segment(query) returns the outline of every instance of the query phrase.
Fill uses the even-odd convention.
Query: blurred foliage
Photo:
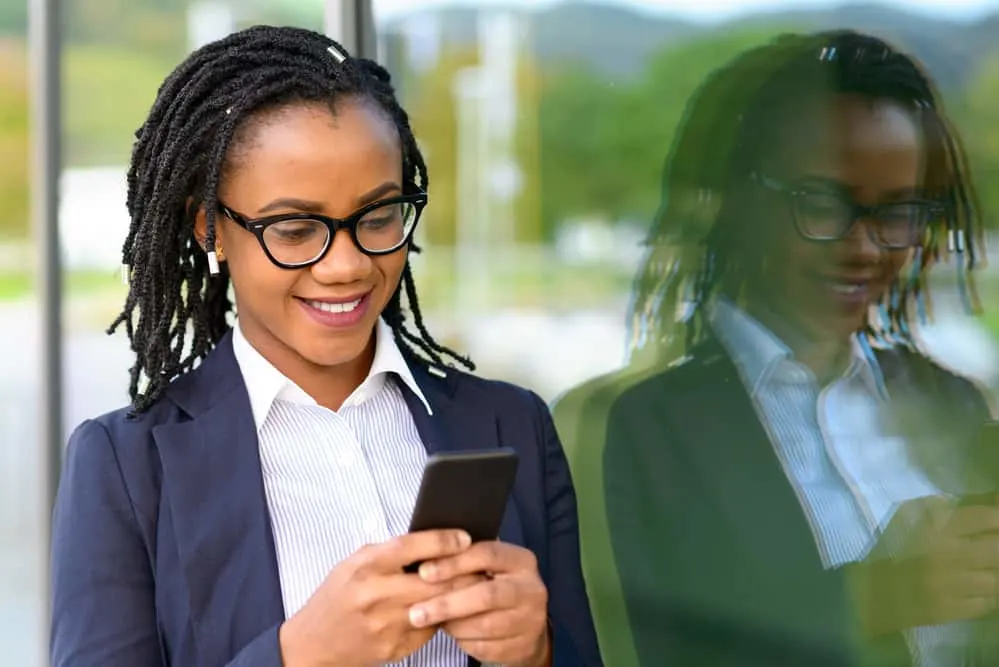
[[[28,5],[27,0],[4,0],[4,2],[0,2],[0,37],[7,36],[22,36],[27,32],[28,10]]]
[[[28,121],[29,115],[27,88],[27,60],[23,41],[0,40],[0,238],[24,236],[27,232],[29,201],[28,179],[29,133]]]
[[[154,99],[160,83],[187,53],[187,0],[77,0],[63,4],[63,21],[66,38],[63,54],[64,84],[63,112],[65,162],[69,167],[127,163],[134,137]],[[28,230],[29,191],[28,186],[29,128],[28,84],[25,39],[27,27],[27,1],[0,0],[0,239],[25,236]],[[241,0],[231,3],[239,26],[259,23],[294,24],[320,29],[324,21],[322,0]]]
[[[999,121],[999,53],[986,59],[969,78],[970,82],[965,95],[950,106],[953,119],[959,131],[967,154],[970,168],[985,217],[985,225],[991,228],[999,227],[997,219],[999,211]]]
[[[424,238],[436,245],[451,245],[455,242],[459,209],[458,140],[458,106],[454,92],[456,81],[461,72],[479,65],[478,53],[468,49],[453,49],[441,52],[436,68],[419,75],[408,74],[414,79],[404,85],[415,93],[404,100],[424,155],[430,166],[432,201],[421,224]],[[511,151],[520,171],[520,188],[512,201],[513,238],[522,242],[541,242],[541,208],[540,149],[538,111],[541,84],[539,74],[530,61],[526,59],[520,63],[516,74],[517,116]]]
[[[590,67],[539,64],[529,55],[522,56],[517,75],[518,121],[512,149],[523,179],[513,205],[513,241],[524,243],[553,239],[560,225],[579,219],[612,222],[648,220],[659,202],[661,170],[688,97],[712,70],[742,51],[770,38],[778,27],[753,27],[673,40],[632,77],[622,77]],[[140,125],[162,80],[186,52],[187,0],[77,0],[67,4],[64,103],[66,161],[71,167],[127,163],[135,129]],[[473,40],[443,48],[434,66],[423,72],[396,72],[420,142],[430,164],[433,205],[429,208],[420,234],[435,246],[454,243],[458,210],[458,136],[454,85],[460,71],[479,64]],[[0,38],[0,236],[24,234],[28,207],[26,171],[28,116],[23,40]],[[947,103],[964,138],[988,221],[994,221],[999,200],[999,122],[999,53],[982,60],[963,88],[953,91]],[[293,23],[317,28],[322,25],[322,3],[318,0],[241,0],[236,6],[240,25],[262,22]],[[23,3],[13,2],[0,8],[0,34],[23,34]]]
[[[441,53],[437,66],[432,71],[418,77],[418,84],[412,87],[419,92],[406,102],[415,134],[429,167],[432,202],[420,224],[423,237],[431,244],[448,245],[454,244],[457,212],[457,106],[453,93],[454,82],[458,72],[477,63],[477,55],[473,52],[448,50]]]
[[[70,45],[64,53],[64,103],[65,161],[68,166],[84,166],[124,164],[129,156],[135,133],[144,120],[154,100],[159,84],[170,72],[174,63],[163,57],[158,58],[150,54],[127,51],[119,47],[100,45]]]

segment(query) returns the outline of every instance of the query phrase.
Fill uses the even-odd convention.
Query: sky
[[[830,8],[846,4],[840,0],[600,0],[605,3],[628,6],[655,13],[673,15],[696,21],[713,22],[732,18],[762,10],[770,11],[795,8]],[[958,19],[974,19],[984,14],[999,10],[999,0],[881,0],[882,4],[887,4],[926,14]],[[372,0],[377,22],[429,7],[473,4],[479,6],[494,4],[540,7],[556,4],[553,0]]]

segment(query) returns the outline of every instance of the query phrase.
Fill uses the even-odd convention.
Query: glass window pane
[[[858,563],[879,539],[898,507],[918,497],[967,494],[974,485],[949,447],[929,446],[919,424],[933,420],[941,443],[957,439],[978,454],[982,403],[999,385],[999,276],[990,260],[996,234],[999,72],[995,43],[999,3],[990,0],[857,3],[796,0],[536,2],[483,3],[373,0],[382,56],[395,78],[430,168],[430,202],[417,236],[425,251],[413,265],[425,316],[455,349],[470,353],[484,375],[522,383],[554,402],[556,419],[577,483],[585,567],[606,665],[741,663],[751,651],[770,650],[745,638],[772,631],[784,650],[816,651],[820,641],[805,629],[827,605],[757,590],[745,582],[782,581],[807,558],[816,571]],[[717,320],[728,302],[739,316],[750,315],[774,356],[766,372],[810,395],[775,393],[770,408]],[[832,398],[846,369],[873,369],[872,389],[852,407],[885,423],[862,432],[860,416]],[[954,658],[974,642],[950,626],[935,640],[904,625],[913,655]],[[690,636],[662,640],[666,627],[697,630],[744,651],[738,656],[701,651],[667,660]],[[930,368],[963,389],[941,395],[924,380],[902,379],[891,354],[916,349],[900,367]],[[818,233],[813,224],[816,182],[831,198],[823,210],[838,212]],[[827,341],[837,353],[828,376],[811,352]],[[929,409],[949,402],[973,435]],[[676,384],[672,392],[633,389],[645,377]],[[990,458],[977,469],[999,490],[999,466]],[[795,525],[754,540],[777,514]],[[889,220],[893,204],[913,206],[914,215]],[[645,412],[628,412],[634,393],[646,398]],[[621,547],[627,525],[642,535]],[[653,563],[634,560],[638,553],[658,553]]]

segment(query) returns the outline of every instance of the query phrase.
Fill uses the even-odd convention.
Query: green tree
[[[550,236],[565,219],[592,218],[614,221],[632,218],[647,219],[658,204],[662,168],[688,99],[710,73],[740,53],[773,37],[777,28],[746,31],[725,31],[672,44],[650,60],[645,71],[633,81],[623,83],[577,69],[548,74],[541,96],[541,143],[545,225]]]
[[[402,89],[409,92],[401,102],[409,112],[414,130],[429,165],[432,197],[423,222],[423,234],[432,244],[449,246],[455,243],[460,206],[458,200],[458,111],[454,91],[455,83],[460,71],[479,64],[478,53],[472,49],[450,49],[442,52],[435,66],[427,72],[417,75],[395,72],[395,77],[404,79]],[[539,90],[538,73],[532,61],[523,59],[517,70],[517,110],[512,153],[522,175],[521,187],[512,203],[515,228],[513,234],[516,241],[535,242],[542,238],[539,181],[539,152],[537,112]]]
[[[963,97],[952,101],[951,107],[955,124],[962,138],[972,176],[982,207],[984,225],[992,229],[999,226],[999,142],[999,53],[984,59],[975,74],[970,78]]]
[[[171,70],[173,63],[167,58],[138,53],[126,48],[101,45],[79,45],[68,47],[65,53],[64,115],[65,161],[68,166],[86,166],[128,163],[135,131],[141,125],[153,102],[159,85]]]
[[[421,223],[423,236],[431,243],[437,245],[454,245],[457,226],[457,150],[457,107],[453,92],[453,85],[458,71],[477,64],[478,57],[475,51],[450,49],[442,52],[435,67],[421,75],[411,75],[414,84],[405,87],[412,92],[402,103],[409,112],[416,137],[427,161],[430,178],[431,202]]]
[[[27,0],[6,0],[0,4],[0,37],[4,36],[23,37],[27,31]]]
[[[28,231],[29,211],[28,166],[29,152],[27,62],[25,44],[21,41],[0,41],[0,237],[23,237]]]

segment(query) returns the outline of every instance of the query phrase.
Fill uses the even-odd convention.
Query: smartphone
[[[430,456],[425,466],[421,484],[410,524],[410,532],[441,529],[462,529],[470,535],[473,542],[497,539],[518,466],[518,457],[512,449],[501,448],[485,451],[439,453]],[[421,563],[414,563],[404,568],[406,572],[415,572]]]

